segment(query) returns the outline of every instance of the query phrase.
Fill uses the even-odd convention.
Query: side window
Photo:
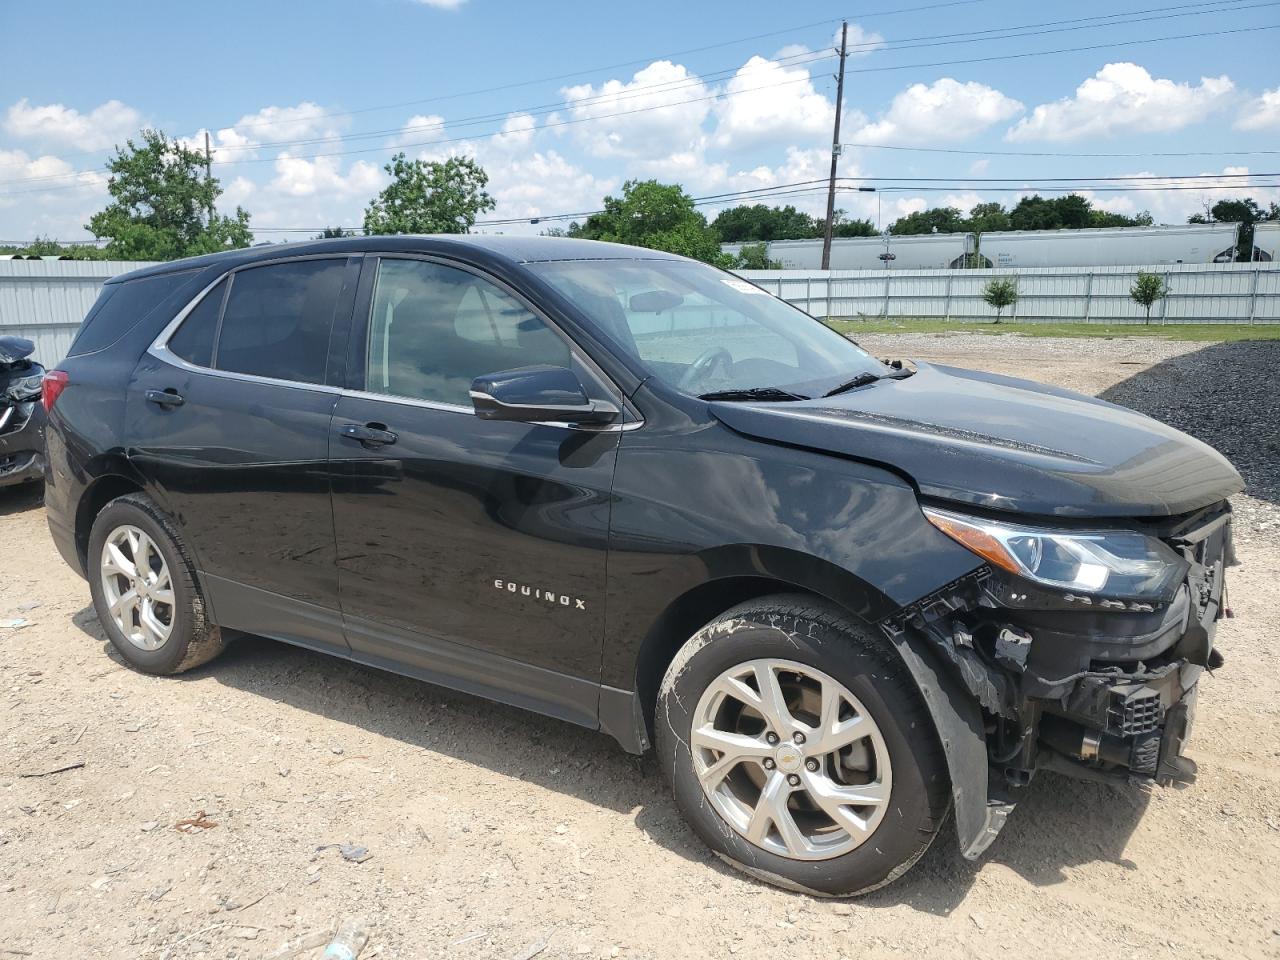
[[[213,364],[216,369],[306,383],[323,383],[331,329],[345,271],[345,259],[322,259],[273,264],[239,271],[233,276],[224,311]]]
[[[146,317],[167,297],[192,278],[194,272],[189,270],[105,285],[98,299],[86,317],[68,352],[68,356],[78,356],[96,352],[114,344]],[[173,317],[171,313],[165,322]]]
[[[167,344],[169,351],[181,358],[197,366],[212,367],[213,346],[222,305],[228,282],[225,278],[205,295],[170,337]]]
[[[382,259],[379,266],[369,329],[367,390],[399,396],[469,406],[469,389],[476,376],[529,365],[570,366],[570,346],[538,317],[496,285],[463,270],[424,261]]]

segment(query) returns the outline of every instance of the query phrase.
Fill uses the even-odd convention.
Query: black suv
[[[1231,555],[1229,497],[1243,486],[1232,465],[1206,445],[1127,409],[1039,384],[922,363],[882,363],[824,325],[729,273],[661,252],[563,238],[369,237],[237,251],[144,269],[107,283],[68,356],[44,381],[49,416],[47,502],[50,527],[63,557],[89,580],[97,613],[119,653],[140,670],[169,675],[209,661],[237,634],[266,636],[550,714],[609,734],[637,754],[654,743],[683,815],[716,852],[761,879],[822,894],[855,894],[893,881],[924,853],[952,806],[964,855],[976,858],[992,841],[1024,786],[1041,769],[1115,782],[1189,781],[1195,768],[1182,754],[1200,671],[1221,661],[1212,643]]]

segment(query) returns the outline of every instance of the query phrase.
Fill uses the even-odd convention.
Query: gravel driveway
[[[857,902],[824,902],[762,886],[720,865],[682,824],[651,761],[629,759],[607,738],[575,727],[270,642],[242,641],[218,662],[177,679],[143,677],[112,660],[88,603],[88,589],[56,556],[32,492],[0,492],[0,958],[260,958],[298,937],[313,944],[344,916],[367,916],[374,932],[363,958],[726,957],[776,958],[995,957],[1014,951],[1038,957],[1280,957],[1280,684],[1275,639],[1280,633],[1280,529],[1277,428],[1280,342],[1220,345],[956,335],[867,336],[862,343],[879,355],[912,356],[1039,378],[1136,406],[1219,445],[1246,473],[1250,492],[1237,498],[1241,567],[1232,572],[1231,601],[1237,615],[1219,634],[1227,665],[1204,681],[1192,749],[1202,775],[1195,787],[1143,793],[1041,776],[983,862],[964,862],[947,832],[903,881]]]

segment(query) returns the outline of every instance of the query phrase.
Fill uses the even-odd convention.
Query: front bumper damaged
[[[1224,662],[1212,645],[1217,623],[1225,614],[1225,567],[1232,563],[1229,508],[1225,504],[1162,527],[1156,533],[1188,561],[1188,574],[1174,596],[1165,603],[1106,601],[1046,592],[1002,572],[983,568],[885,619],[881,626],[920,679],[934,688],[925,692],[947,754],[962,852],[975,859],[992,843],[1023,789],[1039,771],[1050,770],[1088,780],[1145,785],[1194,782],[1196,765],[1183,754],[1193,718],[1199,678]]]

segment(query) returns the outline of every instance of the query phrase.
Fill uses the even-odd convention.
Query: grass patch
[[[994,335],[1011,334],[1034,337],[1095,338],[1151,337],[1170,340],[1204,342],[1258,340],[1280,340],[1280,324],[1154,324],[1034,323],[1004,322],[999,324],[908,318],[872,319],[863,320],[827,319],[828,325],[844,335],[911,333],[957,333]]]

